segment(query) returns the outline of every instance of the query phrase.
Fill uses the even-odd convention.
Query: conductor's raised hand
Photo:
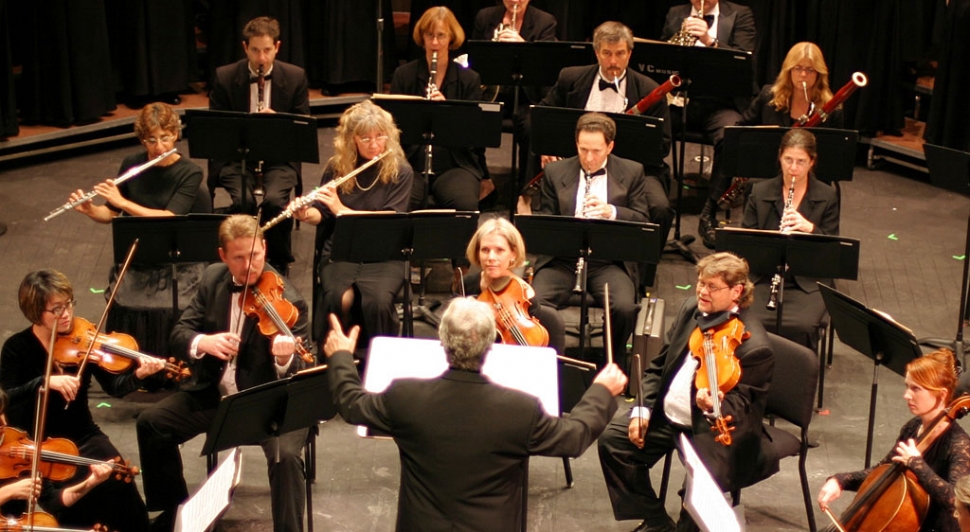
[[[601,384],[607,388],[614,397],[623,392],[628,381],[627,377],[615,363],[605,366],[594,379],[594,384],[597,383]]]
[[[347,351],[353,353],[355,349],[360,330],[359,326],[354,326],[350,329],[349,334],[345,334],[339,320],[335,314],[331,313],[329,316],[331,327],[324,344],[323,349],[326,356],[330,357],[335,353],[339,351]]]

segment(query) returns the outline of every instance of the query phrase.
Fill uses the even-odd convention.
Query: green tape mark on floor
[[[898,237],[894,234],[890,234],[888,237],[888,239],[895,241],[898,241]]]
[[[101,402],[95,407],[98,408],[111,408],[112,405],[109,403],[105,402]]]
[[[89,288],[90,292],[93,293],[97,294],[104,293],[105,291],[105,289],[98,289],[91,287],[93,288]]]
[[[952,258],[960,261],[965,260],[966,256],[967,255],[953,255]]]
[[[684,286],[679,285],[675,285],[676,288],[682,290],[688,290],[693,286],[689,284],[687,285],[682,285]]]

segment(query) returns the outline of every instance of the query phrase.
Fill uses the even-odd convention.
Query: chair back
[[[805,430],[811,421],[814,411],[814,404],[819,368],[819,362],[816,353],[804,346],[772,333],[768,333],[774,356],[774,372],[767,400],[766,414],[777,416]]]

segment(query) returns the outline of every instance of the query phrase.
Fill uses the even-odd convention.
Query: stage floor
[[[966,198],[929,186],[925,175],[896,167],[872,171],[864,168],[864,154],[860,153],[854,181],[842,183],[842,235],[862,240],[859,281],[838,281],[837,288],[867,304],[890,314],[920,337],[956,337],[968,203]],[[70,191],[89,186],[115,173],[123,157],[140,149],[135,144],[118,145],[13,163],[0,175],[1,220],[9,229],[0,239],[0,252],[7,274],[0,279],[0,340],[27,326],[17,306],[17,286],[28,271],[51,266],[66,273],[75,284],[79,315],[96,322],[104,307],[103,293],[112,261],[110,226],[100,226],[73,212],[45,223],[41,218],[65,201]],[[313,522],[316,531],[388,531],[394,528],[399,471],[397,450],[391,441],[361,439],[339,418],[321,425],[317,455],[317,475],[313,499]],[[836,341],[834,365],[827,373],[823,414],[816,415],[809,432],[819,446],[809,451],[808,468],[813,499],[829,474],[863,467],[872,365],[871,360]],[[636,522],[614,522],[594,448],[572,463],[576,486],[565,488],[561,459],[535,458],[530,462],[529,531],[623,531],[632,529]],[[741,493],[748,531],[805,530],[807,525],[797,474],[797,460],[786,459],[779,474]],[[230,531],[268,530],[272,527],[264,459],[258,447],[244,448],[243,480],[217,530]],[[138,393],[121,400],[93,393],[90,404],[97,421],[127,458],[138,462],[133,417],[158,395]],[[903,378],[881,368],[875,424],[875,460],[890,450],[900,427],[909,416],[902,398]],[[667,324],[692,289],[681,289],[696,282],[694,267],[678,255],[664,254],[655,293],[666,300]],[[294,233],[295,262],[290,273],[291,283],[309,295],[314,228],[305,226]],[[187,443],[182,450],[187,480],[195,488],[205,478],[201,436]],[[489,150],[489,163],[497,177],[509,171],[510,139],[506,136],[503,149]],[[684,473],[676,463],[667,509],[675,517],[680,502],[675,494]],[[305,191],[317,185],[323,167],[308,164],[303,171]],[[322,161],[332,153],[332,130],[318,130]],[[684,209],[683,234],[696,234],[697,210]],[[433,335],[431,328],[419,323],[418,333],[425,336]],[[825,517],[815,512],[820,527],[828,524]],[[708,252],[697,242],[692,247],[702,254]],[[836,506],[842,509],[850,500],[845,496]],[[737,223],[742,217],[737,209],[731,218]],[[220,190],[217,205],[226,201]],[[652,477],[659,480],[659,466]]]

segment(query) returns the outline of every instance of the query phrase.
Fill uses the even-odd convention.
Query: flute
[[[170,150],[139,166],[133,167],[123,174],[114,179],[114,184],[117,185],[137,175],[143,171],[157,164],[171,155],[177,152],[177,147]],[[58,208],[50,212],[44,219],[45,222],[65,212],[94,199],[99,194],[93,190],[74,201],[70,201]]]

